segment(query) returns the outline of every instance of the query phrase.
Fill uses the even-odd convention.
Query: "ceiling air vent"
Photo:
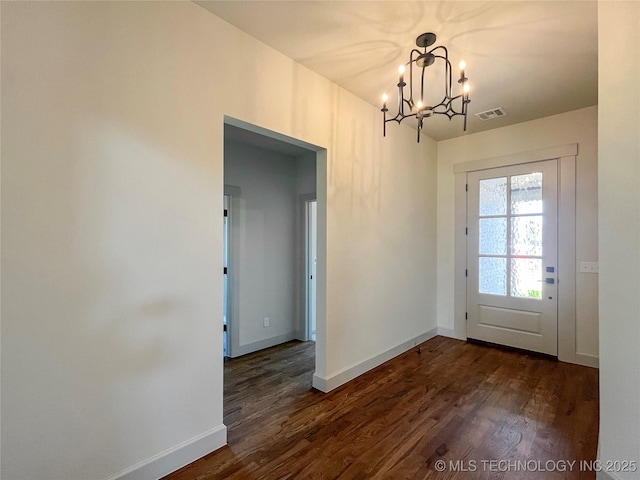
[[[507,116],[507,112],[501,107],[496,108],[477,113],[475,114],[480,120],[484,121],[502,117]]]

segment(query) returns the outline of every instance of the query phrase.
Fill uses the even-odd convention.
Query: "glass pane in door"
[[[510,252],[512,255],[525,256],[542,256],[542,233],[543,219],[542,215],[535,215],[533,216],[519,216],[511,218]]]
[[[494,257],[479,257],[479,292],[481,293],[497,295],[507,295],[507,277],[506,258]]]
[[[504,215],[507,213],[507,177],[498,177],[479,181],[479,186],[480,208],[479,215],[481,216]]]
[[[486,255],[506,255],[507,251],[507,221],[506,217],[499,217],[497,218],[481,218],[479,221],[479,253]]]
[[[543,213],[542,188],[542,172],[536,172],[528,174],[509,177],[511,186],[510,191],[511,202],[510,214],[524,214]]]
[[[542,299],[542,260],[533,258],[512,258],[510,271],[511,277],[511,295],[517,297],[522,297]]]

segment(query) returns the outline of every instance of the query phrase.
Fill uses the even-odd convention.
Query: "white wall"
[[[438,326],[454,330],[454,231],[455,197],[453,165],[457,163],[530,151],[578,142],[578,154],[576,162],[576,265],[584,261],[598,261],[597,211],[597,106],[583,109],[497,129],[438,142]],[[576,353],[580,356],[591,358],[598,356],[598,275],[576,272]]]
[[[233,330],[238,332],[239,351],[233,353],[234,357],[293,339],[300,329],[299,320],[294,313],[296,309],[296,282],[299,276],[296,258],[298,234],[297,210],[298,168],[296,158],[235,142],[225,141],[224,152],[224,184],[240,188],[240,194],[232,199],[232,226],[233,260],[231,275],[237,277],[237,290],[233,295],[237,302],[233,309]],[[270,320],[270,326],[264,327],[263,320],[267,316]]]
[[[600,319],[600,430],[599,453],[601,461],[634,461],[640,466],[640,112],[640,2],[600,2],[598,14],[599,30],[599,155]],[[638,478],[638,472],[613,471],[608,477],[630,480]]]
[[[99,479],[130,471],[130,478],[156,477],[225,442],[222,412],[222,262],[223,126],[224,114],[328,149],[320,161],[318,203],[320,238],[318,299],[326,295],[326,309],[319,309],[317,375],[325,379],[433,329],[436,324],[435,143],[426,139],[416,146],[413,129],[394,128],[382,139],[379,111],[189,2],[2,2],[2,478]]]
[[[386,139],[379,138],[375,132],[380,129],[379,118],[373,117],[368,125],[360,127],[351,135],[345,131],[336,132],[337,148],[329,165],[329,208],[334,207],[334,213],[328,217],[327,327],[327,377],[358,364],[364,358],[372,357],[394,345],[410,340],[436,327],[436,262],[435,255],[436,149],[433,141],[423,137],[419,153],[414,152],[415,132],[408,129],[388,129]],[[351,125],[362,113],[354,102],[345,105],[346,123]]]

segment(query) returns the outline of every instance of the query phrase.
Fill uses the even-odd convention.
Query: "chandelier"
[[[401,65],[399,69],[398,96],[398,113],[393,118],[387,118],[387,103],[388,97],[385,92],[383,96],[383,136],[386,136],[386,122],[396,121],[399,125],[405,118],[416,117],[418,129],[417,141],[420,142],[420,131],[423,125],[423,120],[434,115],[446,115],[450,120],[455,116],[460,115],[464,117],[464,131],[466,131],[467,121],[467,107],[470,102],[469,97],[469,85],[465,73],[466,65],[464,61],[459,62],[460,74],[458,81],[462,93],[452,97],[452,67],[448,57],[448,52],[445,46],[436,46],[428,50],[436,41],[436,33],[423,33],[416,38],[417,48],[412,49],[409,60],[406,65]],[[436,62],[436,58],[444,62],[444,96],[438,104],[430,106],[424,104],[425,90],[425,69]],[[416,91],[414,97],[414,68],[420,80],[418,93],[418,82],[416,82]],[[405,92],[406,83],[404,76],[408,66],[408,92]],[[434,87],[430,86],[430,91],[434,91]],[[456,111],[456,103],[460,109]]]

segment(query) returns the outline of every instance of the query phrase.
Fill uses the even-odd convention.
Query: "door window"
[[[542,263],[543,253],[542,248],[543,228],[542,175],[541,171],[526,174],[484,179],[479,181],[478,256],[479,293],[487,294],[541,299]]]

